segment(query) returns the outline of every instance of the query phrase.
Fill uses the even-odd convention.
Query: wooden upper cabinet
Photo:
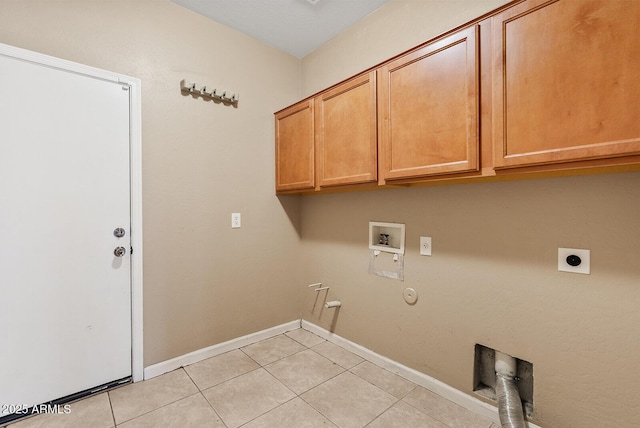
[[[472,171],[478,171],[479,121],[479,82],[478,27],[473,26],[393,60],[378,69],[378,107],[379,151],[382,180],[423,177]]]
[[[371,182],[377,181],[377,148],[375,72],[369,72],[346,82],[317,96],[315,102],[316,158],[316,171],[319,187]]]
[[[640,26],[640,1],[567,0],[545,1],[536,0],[519,4],[493,17],[493,103],[494,167],[512,167],[614,157],[640,153],[640,38],[637,33]]]
[[[314,99],[308,99],[278,112],[275,115],[276,166],[276,192],[313,189],[315,185],[314,173]]]

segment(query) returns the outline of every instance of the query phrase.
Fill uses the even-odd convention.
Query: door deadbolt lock
[[[119,227],[115,229],[113,233],[115,237],[120,238],[124,236],[125,234],[125,230],[122,228]]]
[[[114,250],[114,255],[117,257],[123,257],[126,253],[126,249],[123,247],[116,247]]]

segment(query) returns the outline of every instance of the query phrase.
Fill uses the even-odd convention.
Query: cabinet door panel
[[[276,165],[276,191],[282,191],[312,189],[315,185],[314,178],[314,99],[308,99],[279,112],[275,115]]]
[[[347,82],[317,97],[315,101],[317,160],[317,174],[320,187],[377,181],[377,136],[376,121],[375,72],[371,72]]]
[[[478,143],[479,75],[477,36],[477,27],[474,26],[392,61],[378,70],[379,126],[380,151],[384,179],[409,178],[478,170]]]
[[[496,167],[520,166],[612,157],[640,153],[640,40],[636,31],[640,26],[640,1],[559,0],[551,1],[536,0],[519,4],[494,17],[493,60],[494,65],[493,94],[494,163]]]

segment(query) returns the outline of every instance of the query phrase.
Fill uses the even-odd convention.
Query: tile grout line
[[[110,391],[106,391],[109,402],[110,409],[111,411],[111,415],[114,427],[117,428],[118,425],[115,420],[115,416],[113,408],[113,404],[111,400],[111,398]]]
[[[242,349],[247,347],[242,347],[240,348],[236,348],[240,351],[246,356],[254,362],[259,366],[262,367],[262,364],[257,361],[248,354]],[[232,352],[231,350],[230,352]],[[214,356],[213,358],[215,358]]]
[[[362,359],[364,360],[350,369],[345,370],[358,378],[366,382],[372,386],[389,395],[393,397],[395,401],[381,412],[377,415],[369,422],[362,428],[364,428],[368,426],[390,409],[403,399],[397,397],[384,389],[374,384],[368,380],[353,372],[350,370],[365,362],[370,362],[366,359]],[[416,385],[411,391],[417,387]],[[382,370],[386,370],[380,367]]]
[[[198,391],[194,393],[181,398],[171,402],[165,404],[159,407],[153,409],[141,414],[129,419],[123,421],[118,424],[115,425],[115,427],[119,427],[118,426],[129,422],[154,412],[158,410],[176,403],[180,401],[194,396],[200,393],[199,389]]]
[[[409,394],[419,387],[419,385],[392,372],[391,372],[369,360],[361,357],[362,361],[348,368],[343,366],[323,355],[312,347],[306,347],[337,365],[345,369],[340,373],[304,392],[305,393],[314,389],[336,377],[347,372],[366,382],[372,386],[384,392],[393,397],[396,400],[371,420],[363,428],[370,425],[397,404],[401,402],[408,405],[426,416],[449,427],[450,425],[435,418],[422,410],[415,407],[408,403],[404,400]],[[395,396],[388,391],[351,371],[356,367],[366,362],[372,364],[379,369],[399,377],[413,385],[411,389],[400,397]],[[300,394],[300,398],[334,424],[339,427],[339,425],[318,409],[314,407],[312,403],[307,402]],[[339,345],[335,345],[339,347],[347,352],[352,353]]]
[[[262,414],[240,426],[240,428],[256,419],[265,415],[297,398],[299,399],[308,405],[338,428],[342,428],[338,424],[302,397],[303,394],[317,387],[341,374],[342,374],[350,370],[344,367],[313,349],[309,346],[291,337],[285,333],[282,334],[305,348],[299,351],[263,365],[256,361],[269,375],[292,392],[295,396],[289,400]],[[315,386],[306,390],[299,394],[287,387],[268,370],[266,366],[275,363],[284,359],[308,350],[309,350],[330,362],[337,365],[343,369],[339,374],[337,374]],[[323,339],[324,341],[312,346],[316,346],[327,341]]]
[[[127,422],[131,421],[160,409],[178,402],[182,400],[193,396],[201,392],[197,385],[193,381],[184,368],[185,367],[181,367],[174,370],[168,373],[170,373],[178,370],[182,370],[197,389],[198,391],[194,393],[170,402],[165,404],[161,406],[148,411],[134,417],[121,422],[114,427],[116,427]],[[115,415],[112,407],[112,413],[114,416],[114,423],[115,421]],[[111,397],[109,397],[109,398],[111,402]]]
[[[450,424],[435,417],[406,401],[405,398],[420,386],[414,382],[390,371],[363,357],[363,361],[345,370],[363,380],[373,386],[394,397],[396,401],[382,412],[376,416],[373,420],[366,424],[365,427],[372,423],[395,405],[401,402],[409,406],[432,419],[450,428],[452,428]],[[356,367],[364,363],[364,362],[368,362],[378,368],[393,375],[397,376],[410,383],[414,386],[409,391],[402,395],[402,397],[397,397],[384,389],[355,373],[352,370]],[[335,345],[348,352],[352,352],[347,350],[339,345]],[[492,424],[487,427],[487,428],[491,428]],[[457,404],[452,402],[453,404]]]
[[[285,333],[280,334],[284,337],[286,337],[305,348],[290,354],[279,358],[273,361],[263,364],[252,357],[244,349],[242,349],[252,345],[248,345],[237,349],[243,353],[247,357],[256,363],[258,367],[254,369],[238,375],[221,382],[206,389],[213,388],[224,383],[260,369],[264,370],[271,378],[291,392],[294,396],[290,399],[267,411],[261,414],[256,416],[250,420],[245,422],[237,428],[242,427],[284,405],[297,398],[298,398],[304,401],[300,395],[283,383],[273,374],[268,370],[267,366],[283,360],[290,357],[311,349],[310,347],[301,342],[296,340]],[[216,412],[219,418],[225,426],[227,426],[221,416]],[[203,392],[197,384],[195,385],[201,392]],[[210,406],[213,408],[212,404],[207,400]],[[325,358],[327,357],[321,356]],[[189,373],[185,370],[185,372]]]
[[[220,422],[221,423],[222,423],[225,428],[229,428],[227,424],[221,416],[216,410],[213,406],[213,405],[206,397],[202,391],[199,391],[199,393],[204,399],[209,406],[214,412]]]
[[[368,362],[379,369],[394,375],[398,375],[364,358],[358,363],[349,367],[340,364],[319,352],[314,347],[326,342],[326,340],[312,346],[309,346],[283,333],[282,335],[303,346],[305,348],[290,354],[279,358],[273,361],[263,364],[258,361],[245,352],[243,348],[238,348],[243,354],[256,363],[259,367],[250,371],[233,377],[217,384],[218,385],[246,374],[262,368],[277,382],[283,386],[292,393],[294,397],[242,424],[243,426],[298,398],[304,402],[325,418],[335,425],[339,427],[338,424],[302,397],[303,394],[314,389],[336,377],[348,372],[351,374],[393,397],[395,401],[378,414],[369,422],[364,426],[368,426],[397,404],[401,402],[409,406],[419,412],[449,427],[451,426],[405,401],[405,398],[419,386],[413,382],[400,376],[399,377],[411,383],[414,386],[400,397],[395,396],[386,390],[355,373],[352,370],[363,363]],[[267,369],[268,366],[298,354],[307,350],[310,350],[324,359],[333,363],[341,368],[341,372],[306,390],[299,394],[292,390]],[[353,353],[336,344],[341,349],[352,354]],[[201,392],[204,392],[196,385]]]
[[[320,410],[313,406],[313,404],[308,402],[301,397],[302,400],[308,405],[321,415],[327,420],[329,421],[338,428],[342,428],[338,423],[325,414]]]
[[[405,404],[422,413],[426,415],[432,419],[444,425],[449,428],[452,428],[449,424],[443,421],[442,421],[434,416],[427,413],[408,402],[404,400],[404,398],[401,401]],[[417,385],[412,391],[416,389],[419,386]],[[408,393],[405,397],[408,396]]]
[[[382,391],[395,398],[394,402],[377,415],[369,422],[365,426],[365,427],[369,425],[392,407],[396,405],[401,399],[391,394],[383,389],[363,378],[357,374],[352,372],[351,370],[368,360],[363,358],[362,361],[348,368],[331,359],[312,348],[329,341],[326,340],[310,347],[297,341],[307,348],[304,350],[310,350],[314,352],[319,356],[342,368],[342,371],[318,384],[297,395],[297,397],[306,403],[316,411],[336,426],[336,427],[341,428],[339,424],[314,406],[302,397],[302,394],[306,393],[347,372],[368,383],[374,387]],[[351,352],[338,345],[338,346],[345,351],[351,353]],[[411,391],[417,387],[414,383],[414,387]]]
[[[405,404],[422,413],[426,415],[432,419],[444,425],[449,428],[455,428],[447,422],[440,419],[435,416],[430,414],[415,406],[409,402],[404,399],[412,392],[419,387],[421,387],[420,385],[416,385],[414,389],[405,395],[401,401]],[[447,398],[439,397],[446,400],[452,403],[457,406],[462,407],[452,402],[451,401],[446,399]],[[491,428],[493,424],[490,420],[490,424],[487,428]],[[427,391],[429,391],[426,387]]]
[[[184,366],[183,365],[182,369],[193,383],[196,387],[198,390],[198,392],[214,412],[217,417],[220,421],[225,427],[226,428],[228,428],[227,424],[224,421],[220,415],[213,406],[211,402],[204,395],[203,391],[198,385],[188,372]],[[233,351],[228,351],[231,352]],[[189,397],[184,397],[187,398]]]
[[[277,382],[283,386],[293,394],[294,394],[294,397],[263,413],[242,424],[237,428],[240,428],[273,411],[296,399],[297,398],[302,399],[299,394],[298,394],[286,385],[279,380],[274,374],[270,372],[266,366],[273,364],[284,359],[300,353],[310,349],[308,346],[300,342],[289,336],[285,333],[282,333],[283,336],[287,337],[305,348],[292,354],[280,358],[274,361],[264,364],[262,364],[253,358],[249,355],[241,348],[238,349],[244,353],[244,354],[259,365],[259,369],[263,369],[270,376]],[[243,374],[249,373],[258,369],[256,369],[251,371]],[[239,375],[238,377],[243,375]]]
[[[278,379],[270,372],[263,366],[260,367],[267,372],[269,376],[270,376],[281,385],[291,392],[291,393],[295,396],[283,403],[257,416],[244,424],[242,425],[245,425],[250,422],[260,417],[261,417],[270,412],[299,397],[299,396],[296,392],[292,390]]]
[[[401,401],[401,400],[396,397],[394,395],[394,398],[396,398],[396,401],[394,402],[377,415],[369,422],[365,424],[366,425],[362,428],[365,428],[370,425],[379,418],[385,413]]]

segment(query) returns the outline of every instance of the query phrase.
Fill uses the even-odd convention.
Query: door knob
[[[126,249],[123,247],[116,247],[114,250],[114,255],[117,257],[123,257],[126,253]]]

